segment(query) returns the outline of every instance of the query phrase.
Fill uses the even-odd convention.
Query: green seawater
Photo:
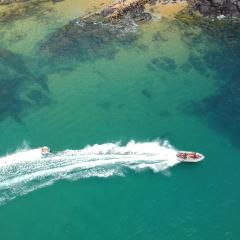
[[[69,22],[65,18],[43,9],[39,14],[28,15],[21,18],[1,18],[0,63],[0,157],[0,239],[6,240],[49,239],[139,239],[147,240],[172,239],[178,240],[187,239],[236,240],[240,239],[239,215],[240,211],[239,173],[240,119],[239,48],[239,38],[238,23],[217,21],[203,22],[180,17],[175,20],[161,20],[134,27],[134,38],[123,43],[109,39],[103,45],[94,39],[94,34],[88,38],[74,43],[50,36]],[[108,174],[108,168],[87,168],[79,175],[81,168],[74,168],[73,175],[61,172],[53,176],[42,174],[46,169],[44,165],[38,170],[34,171],[34,161],[7,168],[4,164],[7,155],[25,148],[32,149],[47,145],[56,153],[69,149],[80,150],[89,145],[121,142],[124,147],[131,140],[137,142],[168,141],[175,149],[199,151],[206,156],[203,162],[196,164],[177,164],[161,171],[154,171],[148,168],[133,170],[115,163],[111,165],[112,174]],[[63,53],[59,46],[53,57],[41,49],[49,38],[56,46],[63,41],[66,48]],[[48,171],[57,166],[49,161]],[[128,39],[129,33],[125,31],[123,39]],[[51,184],[43,184],[47,179],[52,180]],[[86,47],[80,53],[81,44]],[[31,173],[39,174],[36,178]],[[15,162],[21,161],[16,157]],[[10,191],[11,198],[7,198]]]

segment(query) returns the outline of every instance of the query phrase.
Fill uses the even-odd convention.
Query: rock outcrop
[[[145,12],[144,13],[144,8],[145,4],[149,3],[149,0],[123,0],[121,1],[117,1],[115,2],[111,5],[106,8],[103,9],[100,13],[101,16],[106,17],[112,19],[118,19],[127,15],[131,17],[133,19],[138,22],[145,21],[147,21],[151,19],[151,15],[149,13]]]
[[[111,5],[101,11],[100,14],[104,17],[116,19],[116,18],[120,18],[123,16],[130,15],[136,21],[147,21],[151,19],[151,15],[147,12],[145,12],[145,5],[148,4],[153,5],[157,3],[166,4],[175,3],[179,1],[177,0],[118,0]],[[186,0],[189,3],[191,11],[198,11],[205,16],[222,18],[227,17],[240,17],[240,0]],[[180,1],[185,1],[183,0],[179,0]]]
[[[240,17],[240,0],[188,0],[188,1],[192,7],[193,10],[197,10],[202,14],[205,16],[216,17]]]

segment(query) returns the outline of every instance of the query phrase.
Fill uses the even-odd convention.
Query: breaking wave
[[[176,156],[176,151],[167,141],[139,142],[131,141],[124,145],[117,143],[96,144],[92,146],[87,146],[80,150],[66,150],[61,152],[53,153],[47,157],[42,157],[40,149],[29,149],[27,148],[21,149],[12,154],[0,158],[0,204],[4,204],[18,196],[23,195],[35,190],[49,185],[60,179],[76,180],[81,178],[96,177],[107,177],[115,175],[123,176],[126,169],[131,169],[135,171],[140,171],[146,169],[150,169],[154,172],[163,171],[178,163]]]

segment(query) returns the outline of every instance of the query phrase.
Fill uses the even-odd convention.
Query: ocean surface
[[[151,22],[139,26],[129,19],[123,25],[114,26],[95,23],[88,26],[72,20],[94,10],[91,2],[66,0],[55,4],[47,1],[30,1],[0,7],[0,199],[0,240],[91,239],[181,240],[185,239],[240,240],[240,194],[239,187],[240,165],[240,27],[238,22],[225,20],[206,20],[181,14],[174,19],[156,18]],[[199,151],[206,156],[203,162],[196,164],[179,164],[175,156],[178,150]],[[52,155],[42,158],[38,148],[46,145],[52,149]],[[102,6],[100,1],[95,8]]]

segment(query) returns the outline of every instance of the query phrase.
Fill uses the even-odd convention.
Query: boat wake
[[[178,163],[176,155],[176,151],[167,141],[139,142],[130,141],[125,146],[118,143],[114,143],[96,144],[92,146],[87,146],[80,150],[67,150],[60,152],[54,153],[48,156],[42,156],[40,149],[23,149],[19,150],[13,154],[0,158],[0,204],[4,204],[18,196],[23,195],[35,190],[49,185],[60,179],[65,179],[74,180],[91,177],[107,177],[115,175],[123,176],[127,169],[131,169],[135,171],[140,171],[146,169],[150,169],[154,172],[163,171]]]

